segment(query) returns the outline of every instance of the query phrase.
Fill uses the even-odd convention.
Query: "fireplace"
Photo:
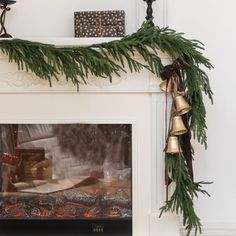
[[[64,224],[60,232],[72,223],[83,229],[79,233],[93,234],[100,233],[106,234],[117,228],[121,235],[132,235],[132,126],[128,124],[83,124],[73,123],[69,124],[0,124],[1,163],[0,219],[14,222],[14,227],[19,224],[19,220],[27,220],[27,225],[35,226],[36,222],[42,220],[50,222],[60,220],[60,225]],[[52,227],[52,223],[47,223],[47,231]],[[122,229],[118,226],[123,225]]]
[[[117,134],[111,136],[115,139],[124,139],[122,146],[122,161],[117,165],[115,160],[113,168],[123,173],[128,179],[120,181],[113,192],[102,195],[91,187],[96,186],[105,190],[107,185],[111,187],[110,183],[105,181],[110,172],[104,172],[108,167],[104,164],[110,159],[103,154],[103,164],[95,159],[92,167],[87,168],[84,160],[85,155],[80,154],[83,162],[83,178],[79,184],[85,185],[77,187],[84,190],[88,196],[95,196],[100,202],[107,204],[99,204],[100,210],[85,215],[85,208],[77,211],[71,201],[66,201],[61,210],[67,214],[48,217],[48,212],[43,212],[45,216],[38,210],[33,211],[32,217],[25,216],[23,208],[20,217],[14,218],[8,213],[0,221],[0,231],[4,236],[23,235],[33,236],[58,235],[65,236],[70,235],[107,235],[112,236],[121,235],[144,236],[179,236],[178,218],[173,215],[164,215],[159,219],[159,208],[163,205],[165,198],[163,149],[165,140],[164,136],[165,120],[165,95],[159,91],[159,82],[155,76],[144,70],[139,73],[123,73],[120,78],[113,77],[113,83],[101,78],[91,77],[86,85],[81,85],[78,92],[73,85],[64,83],[59,77],[59,82],[54,82],[51,89],[46,81],[38,79],[32,74],[18,71],[17,66],[8,63],[8,59],[2,55],[0,59],[0,104],[1,108],[0,123],[2,128],[11,130],[12,141],[16,146],[3,149],[1,160],[15,156],[27,160],[31,159],[30,156],[37,156],[35,166],[42,161],[53,168],[31,168],[30,173],[26,174],[27,178],[41,178],[33,181],[44,182],[49,180],[41,179],[48,176],[53,180],[59,178],[68,179],[68,175],[79,169],[79,165],[73,165],[71,173],[66,170],[72,165],[69,157],[67,161],[60,160],[55,162],[57,155],[50,157],[47,147],[39,143],[44,140],[41,136],[36,140],[28,140],[24,137],[25,130],[35,127],[57,131],[56,135],[59,143],[60,133],[56,128],[62,127],[69,132],[71,126],[95,131],[104,137],[99,141],[105,145],[113,142],[110,135],[117,130]],[[74,41],[63,39],[54,41],[49,42],[61,45],[72,45],[84,44],[84,41]],[[115,191],[119,203],[111,205],[118,208],[106,207],[104,212],[101,208],[110,204]],[[94,153],[110,153],[107,147],[106,151],[93,150],[94,146],[92,141],[88,141],[90,151]],[[62,194],[61,191],[39,195],[44,198]],[[51,145],[54,146],[56,138],[51,134],[46,137],[51,140]],[[74,191],[73,187],[63,191],[68,198],[73,198],[73,194],[66,194],[67,191]],[[95,39],[87,40],[86,43],[90,44],[95,43]],[[48,198],[40,202],[41,204],[49,203]],[[19,181],[24,182],[24,177],[19,175]],[[161,55],[164,60],[168,61],[165,55]],[[33,193],[20,193],[28,196]],[[73,141],[73,132],[69,137]],[[65,153],[72,148],[66,148]],[[120,175],[115,174],[115,180]],[[50,198],[54,203],[56,198]],[[117,147],[110,145],[114,150]],[[106,201],[101,200],[106,196]],[[10,200],[6,196],[5,201]],[[14,205],[12,210],[17,209]],[[63,167],[59,167],[60,162]],[[52,204],[52,208],[56,207]]]

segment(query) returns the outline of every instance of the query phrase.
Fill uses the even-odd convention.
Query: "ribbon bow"
[[[179,71],[182,70],[186,70],[189,66],[190,65],[181,58],[176,59],[172,64],[166,66],[161,70],[160,75],[161,79],[163,80],[167,80],[171,79],[171,78],[176,76],[179,75]]]

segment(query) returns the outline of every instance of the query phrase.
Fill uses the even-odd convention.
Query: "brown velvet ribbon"
[[[179,76],[181,71],[184,70],[186,70],[189,66],[190,65],[181,58],[177,58],[172,64],[166,66],[162,69],[160,73],[160,78],[161,76],[162,80],[168,80],[172,78],[173,77]],[[183,84],[179,85],[182,86],[182,85]]]
[[[162,80],[167,80],[168,82],[172,79],[176,79],[177,89],[181,92],[185,90],[185,88],[183,80],[183,76],[184,70],[185,70],[189,67],[188,63],[181,58],[177,58],[172,64],[166,66],[162,69],[160,73],[160,78],[161,76]],[[189,121],[191,116],[191,113],[187,113],[182,116],[182,118],[186,128],[187,128],[188,132],[182,135],[182,145],[183,155],[186,161],[191,178],[193,179],[193,170],[192,161],[193,159],[191,147],[191,134],[189,125]],[[165,170],[165,183],[167,187],[171,182],[168,172],[168,167],[167,160],[164,162],[166,163]],[[185,99],[187,99],[186,96]],[[167,92],[166,95],[167,97]],[[167,159],[167,154],[166,157]]]

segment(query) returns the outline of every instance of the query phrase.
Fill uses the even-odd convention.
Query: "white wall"
[[[227,228],[227,225],[236,225],[236,173],[235,169],[236,163],[236,156],[235,152],[236,142],[235,136],[236,126],[234,119],[236,114],[236,106],[234,102],[236,98],[235,87],[236,89],[236,80],[234,71],[235,65],[234,53],[236,52],[236,29],[235,25],[236,19],[236,0],[230,0],[223,1],[217,0],[168,0],[168,5],[167,24],[178,31],[185,32],[187,37],[191,38],[195,38],[205,43],[206,50],[205,55],[211,59],[215,69],[209,72],[212,88],[214,92],[214,105],[207,104],[208,115],[207,120],[209,130],[208,133],[208,150],[205,151],[201,148],[197,148],[195,169],[196,179],[214,181],[213,185],[207,187],[212,196],[211,198],[200,198],[196,203],[197,210],[199,214],[206,226],[215,225],[218,221]],[[232,235],[236,235],[236,227]]]
[[[178,31],[185,32],[187,37],[198,39],[205,43],[206,48],[205,55],[211,59],[215,69],[209,72],[212,88],[215,94],[214,99],[215,102],[214,107],[207,103],[208,117],[208,150],[204,151],[200,146],[196,148],[195,174],[197,180],[205,180],[214,181],[213,185],[207,187],[212,196],[211,198],[201,197],[196,203],[197,210],[199,214],[206,226],[214,225],[218,222],[225,227],[229,225],[235,229],[228,235],[236,235],[236,189],[235,185],[236,175],[235,167],[236,163],[235,154],[236,141],[235,140],[236,124],[233,119],[236,114],[236,106],[234,103],[236,96],[235,90],[236,86],[234,53],[236,52],[236,28],[234,24],[236,21],[236,0],[166,0],[158,0],[158,16],[160,24],[166,21],[166,24]],[[127,33],[135,31],[137,24],[138,14],[136,10],[136,5],[140,0],[86,0],[20,0],[12,8],[7,21],[9,32],[18,37],[69,37],[73,36],[73,12],[77,10],[122,9],[126,9],[127,19]],[[163,10],[167,7],[167,14],[164,20],[165,13]],[[145,9],[141,9],[141,15],[144,15]]]
[[[110,1],[104,0],[57,0],[18,0],[16,4],[12,7],[12,11],[8,14],[7,24],[9,31],[14,37],[74,37],[74,11],[93,10],[119,10],[121,9],[126,11],[127,32],[129,33],[135,31],[136,27],[136,0],[108,0]]]
[[[74,12],[78,11],[97,10],[125,10],[126,14],[126,34],[134,33],[145,19],[146,13],[146,3],[142,0],[85,0],[87,1],[81,0],[15,0],[18,2],[12,6],[12,10],[7,13],[6,25],[9,32],[12,36],[20,38],[21,37],[74,37]],[[154,14],[156,15],[156,19],[163,24],[163,13],[166,11],[159,11],[157,15],[157,8],[154,8]],[[159,8],[164,9],[165,7],[165,0],[158,0]]]

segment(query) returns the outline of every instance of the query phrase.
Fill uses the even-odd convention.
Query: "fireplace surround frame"
[[[139,216],[140,212],[136,209],[134,213],[133,228],[133,236],[154,236],[158,235],[165,236],[179,236],[179,226],[178,217],[174,215],[164,215],[159,220],[159,208],[163,205],[165,198],[164,173],[164,166],[163,149],[165,142],[164,134],[165,120],[164,116],[165,108],[165,98],[159,88],[159,83],[154,76],[144,70],[139,74],[123,74],[122,80],[114,78],[112,85],[107,81],[90,78],[89,86],[81,86],[79,93],[83,95],[106,95],[111,94],[111,96],[132,94],[145,95],[149,97],[148,107],[150,105],[150,118],[148,122],[152,130],[148,139],[150,143],[149,182],[150,187],[149,198],[144,200],[150,201],[150,203],[141,201],[142,197],[138,195],[138,188],[133,193],[133,203],[137,202],[140,205],[150,205],[145,212],[145,216],[140,221]],[[24,109],[13,109],[9,106],[14,103],[19,96],[21,101],[27,101],[32,96],[47,96],[53,100],[53,96],[58,96],[77,95],[76,88],[61,81],[57,85],[53,84],[53,88],[49,88],[47,81],[37,80],[32,74],[18,71],[15,65],[9,64],[7,58],[0,54],[0,104],[7,112],[0,114],[0,123],[26,123],[30,121],[41,123],[44,122],[62,122],[66,120],[69,122],[75,121],[94,122],[108,122],[106,116],[94,120],[89,117],[84,117],[79,119],[51,119],[48,114],[42,113],[43,119],[34,117],[31,112]],[[102,39],[96,38],[86,39],[60,38],[25,38],[31,40],[54,44],[58,46],[67,46],[88,45],[101,42],[102,41],[115,39]],[[167,8],[168,0],[162,0],[153,2],[154,16],[154,22],[161,26],[166,26],[168,13]],[[145,18],[146,3],[141,0],[134,0],[136,5],[136,14],[135,18],[137,30]],[[110,119],[111,122],[118,122],[125,121],[134,123],[133,133],[140,126],[135,116],[130,119],[125,116],[121,119]],[[138,145],[131,150],[135,156],[135,148],[139,156],[139,146],[143,144],[138,137],[131,136],[133,140],[132,145]],[[132,178],[136,178],[135,186],[139,187],[139,179],[141,174],[138,168]],[[142,166],[141,157],[138,156],[137,166]],[[168,61],[168,58],[163,54],[162,59]],[[36,102],[41,102],[39,98]],[[17,113],[17,117],[13,115]],[[0,235],[2,233],[0,227]]]
[[[0,123],[94,123],[105,124],[107,123],[132,124],[132,157],[133,215],[133,236],[153,236],[158,234],[165,236],[179,235],[179,231],[178,218],[174,215],[165,215],[159,220],[159,209],[164,203],[165,198],[164,171],[164,159],[163,150],[165,142],[164,132],[165,126],[165,96],[160,90],[159,85],[160,81],[149,72],[144,70],[139,73],[132,73],[123,74],[121,78],[113,77],[113,83],[111,84],[106,80],[93,77],[90,78],[88,85],[81,86],[79,92],[70,84],[64,83],[62,79],[57,83],[53,83],[53,87],[51,89],[46,81],[40,80],[30,73],[23,72],[18,70],[16,65],[8,63],[8,59],[4,56],[0,54],[0,106],[4,107],[5,109],[0,116]],[[53,43],[59,46],[86,45],[102,40],[100,39],[86,39],[86,41],[81,39],[52,39],[48,38],[39,40],[43,42]],[[42,108],[47,102],[51,104],[51,111],[49,108],[40,112],[36,109],[35,105]],[[78,108],[82,111],[74,111],[71,104],[69,109],[67,105],[73,101],[78,102]],[[168,63],[169,59],[165,54],[160,53],[164,63]],[[142,157],[142,149],[144,144],[148,157]],[[99,113],[98,102],[105,103],[100,106],[103,110]],[[146,139],[141,139],[144,131]],[[114,110],[114,108],[121,109],[121,112]],[[91,115],[86,115],[88,110]],[[143,194],[140,188],[144,188]],[[65,109],[60,111],[60,107]],[[106,101],[109,97],[110,102]],[[73,110],[74,114],[69,113]],[[148,160],[145,164],[145,158]],[[112,102],[116,102],[113,106]],[[22,107],[18,106],[22,103]],[[95,118],[94,114],[98,114]]]

